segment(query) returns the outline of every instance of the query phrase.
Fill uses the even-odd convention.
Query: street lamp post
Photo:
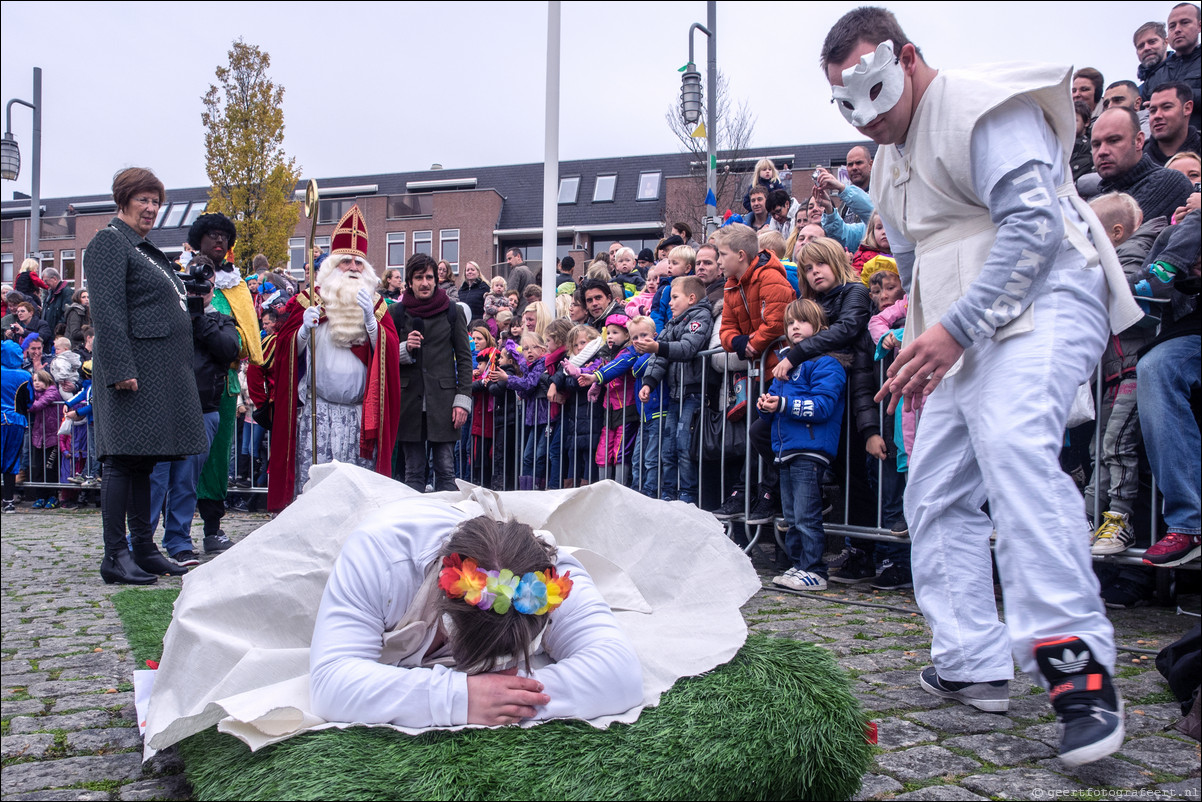
[[[693,32],[698,30],[708,36],[707,77],[707,90],[710,102],[705,103],[707,155],[706,168],[707,190],[706,218],[704,222],[706,240],[717,225],[716,190],[716,90],[717,80],[716,37],[716,0],[707,0],[707,26],[692,23],[689,32],[689,61],[682,77],[681,108],[683,119],[692,126],[699,120],[702,101],[700,74],[696,69],[694,58]]]
[[[41,96],[42,72],[40,67],[33,67],[33,102],[17,99],[10,99],[6,106],[6,127],[0,147],[0,177],[6,180],[16,181],[20,171],[20,154],[19,147],[12,132],[11,110],[14,103],[28,107],[33,110],[31,186],[31,207],[29,245],[29,254],[38,254],[34,258],[40,259],[40,183],[41,161],[41,123],[42,103]]]

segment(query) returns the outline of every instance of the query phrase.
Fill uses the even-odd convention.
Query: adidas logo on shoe
[[[1062,654],[1060,659],[1053,657],[1048,658],[1050,665],[1065,674],[1074,674],[1079,672],[1084,669],[1092,657],[1087,649],[1079,654],[1073,654],[1070,649],[1065,649]]]

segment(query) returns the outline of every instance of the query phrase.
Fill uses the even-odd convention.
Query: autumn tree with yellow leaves
[[[206,171],[211,185],[208,212],[221,212],[236,222],[238,236],[231,259],[245,272],[255,253],[264,253],[273,265],[286,261],[289,252],[288,241],[296,225],[301,206],[293,196],[300,175],[294,159],[286,156],[283,149],[284,132],[283,89],[268,78],[269,54],[238,39],[228,53],[228,65],[216,67],[217,84],[211,86],[203,98],[202,121],[205,127]]]

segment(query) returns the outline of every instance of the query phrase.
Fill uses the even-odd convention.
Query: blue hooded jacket
[[[832,356],[823,355],[808,360],[793,368],[787,380],[775,379],[767,393],[780,397],[780,405],[775,413],[763,413],[771,427],[771,445],[778,462],[786,461],[789,456],[803,453],[819,457],[829,462],[833,461],[837,454],[844,409],[844,398],[847,376],[844,366]]]
[[[30,373],[21,369],[23,354],[20,345],[10,340],[4,340],[0,347],[0,424],[27,427],[26,417],[17,413],[15,409],[15,398],[17,390],[22,384],[32,381]]]

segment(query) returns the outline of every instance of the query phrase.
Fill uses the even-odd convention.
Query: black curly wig
[[[189,230],[187,240],[192,248],[199,250],[202,237],[211,230],[223,231],[227,236],[227,248],[232,251],[237,235],[235,224],[225,215],[218,213],[208,213],[200,216],[194,221]]]

